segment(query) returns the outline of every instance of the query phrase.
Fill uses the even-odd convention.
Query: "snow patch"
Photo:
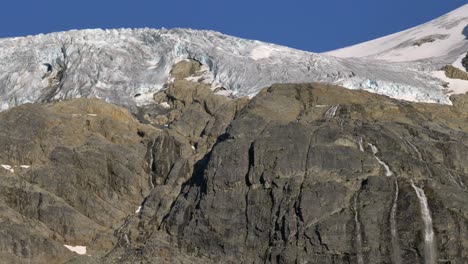
[[[455,61],[452,65],[453,66],[463,71],[467,71],[466,70],[463,65],[462,62],[462,61],[465,57],[467,53],[464,53],[460,55]]]
[[[136,105],[139,106],[145,105],[151,103],[154,99],[154,92],[147,92],[146,93],[138,94],[140,95],[135,98]]]
[[[432,76],[441,80],[444,82],[448,83],[448,87],[449,93],[447,94],[465,94],[468,90],[468,81],[459,79],[454,79],[446,77],[445,72],[443,71],[434,71],[433,73],[432,71]]]
[[[65,247],[71,251],[76,253],[80,255],[85,255],[87,251],[87,248],[84,246],[78,246],[64,245]]]
[[[14,173],[14,170],[11,165],[0,165],[0,166],[6,170],[10,171],[10,172]]]
[[[218,95],[225,96],[227,97],[232,95],[232,91],[228,90],[221,90],[214,93],[214,94]]]
[[[142,206],[139,206],[135,212],[137,214],[139,214],[141,212]]]
[[[190,77],[186,77],[185,80],[192,82],[199,82],[202,78],[202,76],[188,76]]]
[[[160,102],[160,106],[165,109],[167,109],[171,107],[167,102],[162,102],[161,104]]]

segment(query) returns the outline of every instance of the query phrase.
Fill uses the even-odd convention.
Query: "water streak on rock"
[[[355,211],[354,217],[356,232],[356,245],[357,263],[360,264],[364,264],[363,258],[362,247],[361,225],[359,221],[358,204],[358,195],[357,193],[354,197],[354,213]]]
[[[378,150],[376,146],[370,143],[368,145],[370,146],[373,153],[374,157],[378,162],[378,163],[384,167],[385,171],[385,175],[388,177],[393,176],[393,174],[388,165],[375,155],[378,153]]]
[[[153,166],[154,160],[153,152],[154,146],[156,142],[156,140],[153,140],[149,152],[150,150],[150,158],[148,162],[149,164],[150,175],[150,179],[149,179],[151,187],[153,188],[155,187],[154,184]]]
[[[399,243],[399,239],[397,229],[397,223],[396,219],[397,209],[397,203],[399,194],[399,190],[398,181],[395,177],[395,194],[391,210],[390,222],[391,228],[391,237],[393,252],[393,260],[395,264],[401,264],[402,262],[400,248]]]
[[[337,111],[339,107],[339,105],[335,105],[333,106],[326,111],[325,116],[327,118],[333,118],[336,114]]]
[[[421,214],[424,225],[424,242],[425,264],[435,264],[437,261],[437,252],[434,233],[430,211],[428,204],[427,198],[423,189],[416,186],[411,179],[411,185],[415,191],[419,201],[421,209]]]

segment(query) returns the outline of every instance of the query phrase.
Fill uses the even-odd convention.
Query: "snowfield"
[[[433,60],[445,63],[449,61],[455,61],[460,55],[468,51],[468,4],[455,10],[448,14],[429,22],[419,26],[400,32],[370,41],[349,47],[325,53],[336,57],[347,58],[355,57],[364,58],[362,57],[395,62],[404,62],[420,60]]]
[[[185,59],[195,59],[202,63],[206,70],[202,80],[215,87],[222,87],[228,89],[221,94],[236,96],[253,96],[263,88],[275,83],[325,82],[344,86],[350,89],[361,89],[403,100],[451,104],[447,90],[465,91],[464,84],[457,83],[456,89],[442,87],[445,80],[435,73],[444,65],[455,63],[468,49],[468,41],[463,33],[468,23],[468,4],[447,15],[418,27],[359,45],[323,54],[312,53],[257,41],[241,39],[212,31],[201,31],[186,29],[160,29],[76,30],[45,35],[0,39],[0,108],[4,110],[23,103],[51,101],[83,97],[94,97],[131,108],[151,102],[153,94],[162,89],[171,81],[170,70],[175,63]]]
[[[369,60],[381,60],[387,62],[400,62],[413,63],[414,66],[418,65],[423,72],[429,72],[432,76],[449,84],[448,90],[448,94],[458,94],[468,92],[468,81],[447,78],[444,73],[440,68],[446,65],[452,65],[465,71],[460,61],[465,57],[468,50],[468,4],[467,4],[443,16],[422,25],[400,32],[371,41],[325,53],[325,54],[343,58],[357,58]]]

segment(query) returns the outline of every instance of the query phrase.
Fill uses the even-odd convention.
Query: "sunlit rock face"
[[[173,72],[176,77],[167,89],[156,94],[153,103],[140,108],[135,118],[126,109],[95,99],[78,99],[49,104],[26,104],[0,113],[0,141],[4,147],[0,150],[0,230],[5,236],[0,237],[0,257],[14,263],[140,263],[301,263],[312,259],[319,263],[432,263],[440,258],[462,263],[467,261],[467,165],[468,95],[452,96],[453,106],[403,102],[379,95],[322,84],[282,84],[265,88],[252,98],[234,98],[214,94],[209,85],[185,80],[187,71],[197,73],[197,62],[181,62],[181,67]]]

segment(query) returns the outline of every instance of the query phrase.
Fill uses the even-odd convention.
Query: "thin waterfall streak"
[[[456,173],[458,179],[461,187],[466,190],[467,190],[467,187],[464,183],[462,179],[458,173]]]
[[[421,214],[424,225],[424,242],[425,264],[436,264],[437,260],[437,249],[435,241],[435,238],[430,210],[428,204],[427,198],[423,189],[416,186],[411,179],[411,185],[415,191],[420,204]]]
[[[449,177],[450,178],[451,178],[454,183],[461,189],[467,190],[467,188],[463,181],[458,173],[455,175],[457,175],[457,179],[456,180],[454,176],[453,176],[449,170],[447,170]],[[458,182],[457,180],[458,178]]]
[[[150,148],[150,158],[148,163],[149,163],[150,178],[149,181],[152,188],[153,190],[155,186],[154,185],[153,167],[154,159],[153,151],[156,140],[153,139],[152,144]]]
[[[359,149],[362,153],[363,152],[365,151],[363,145],[363,138],[361,137],[359,137],[358,143]]]
[[[358,206],[358,194],[356,194],[354,198],[354,210],[355,214],[354,217],[356,232],[356,245],[357,263],[360,264],[364,264],[362,249],[362,243],[361,226],[359,221]]]
[[[422,155],[420,151],[418,149],[411,141],[407,140],[405,140],[412,149],[417,153],[418,157],[418,158],[421,162],[423,160]]]
[[[333,106],[326,111],[325,116],[327,118],[331,118],[335,117],[337,111],[339,107],[339,105],[335,105]]]
[[[376,159],[379,163],[380,164],[384,167],[385,172],[385,176],[389,177],[393,176],[393,174],[390,169],[388,165],[384,162],[380,160],[376,155],[375,157]]]
[[[411,141],[404,139],[404,143],[405,141],[417,154],[420,161],[424,162],[426,169],[430,176],[430,178],[434,178],[433,177],[432,173],[427,163],[424,159],[421,152],[418,149]]]
[[[374,145],[370,143],[367,144],[370,146],[375,159],[377,160],[380,165],[384,167],[385,172],[385,176],[389,177],[393,176],[393,172],[390,169],[388,165],[375,155],[378,153],[378,148]]]
[[[455,185],[456,186],[459,188],[461,188],[460,184],[459,184],[450,172],[448,170],[448,174],[449,178]]]
[[[399,243],[399,239],[397,229],[397,223],[396,219],[397,209],[397,204],[399,193],[398,181],[396,177],[395,180],[395,195],[393,201],[391,212],[390,220],[391,230],[391,239],[393,251],[393,259],[395,264],[401,264],[402,262],[400,248]]]

